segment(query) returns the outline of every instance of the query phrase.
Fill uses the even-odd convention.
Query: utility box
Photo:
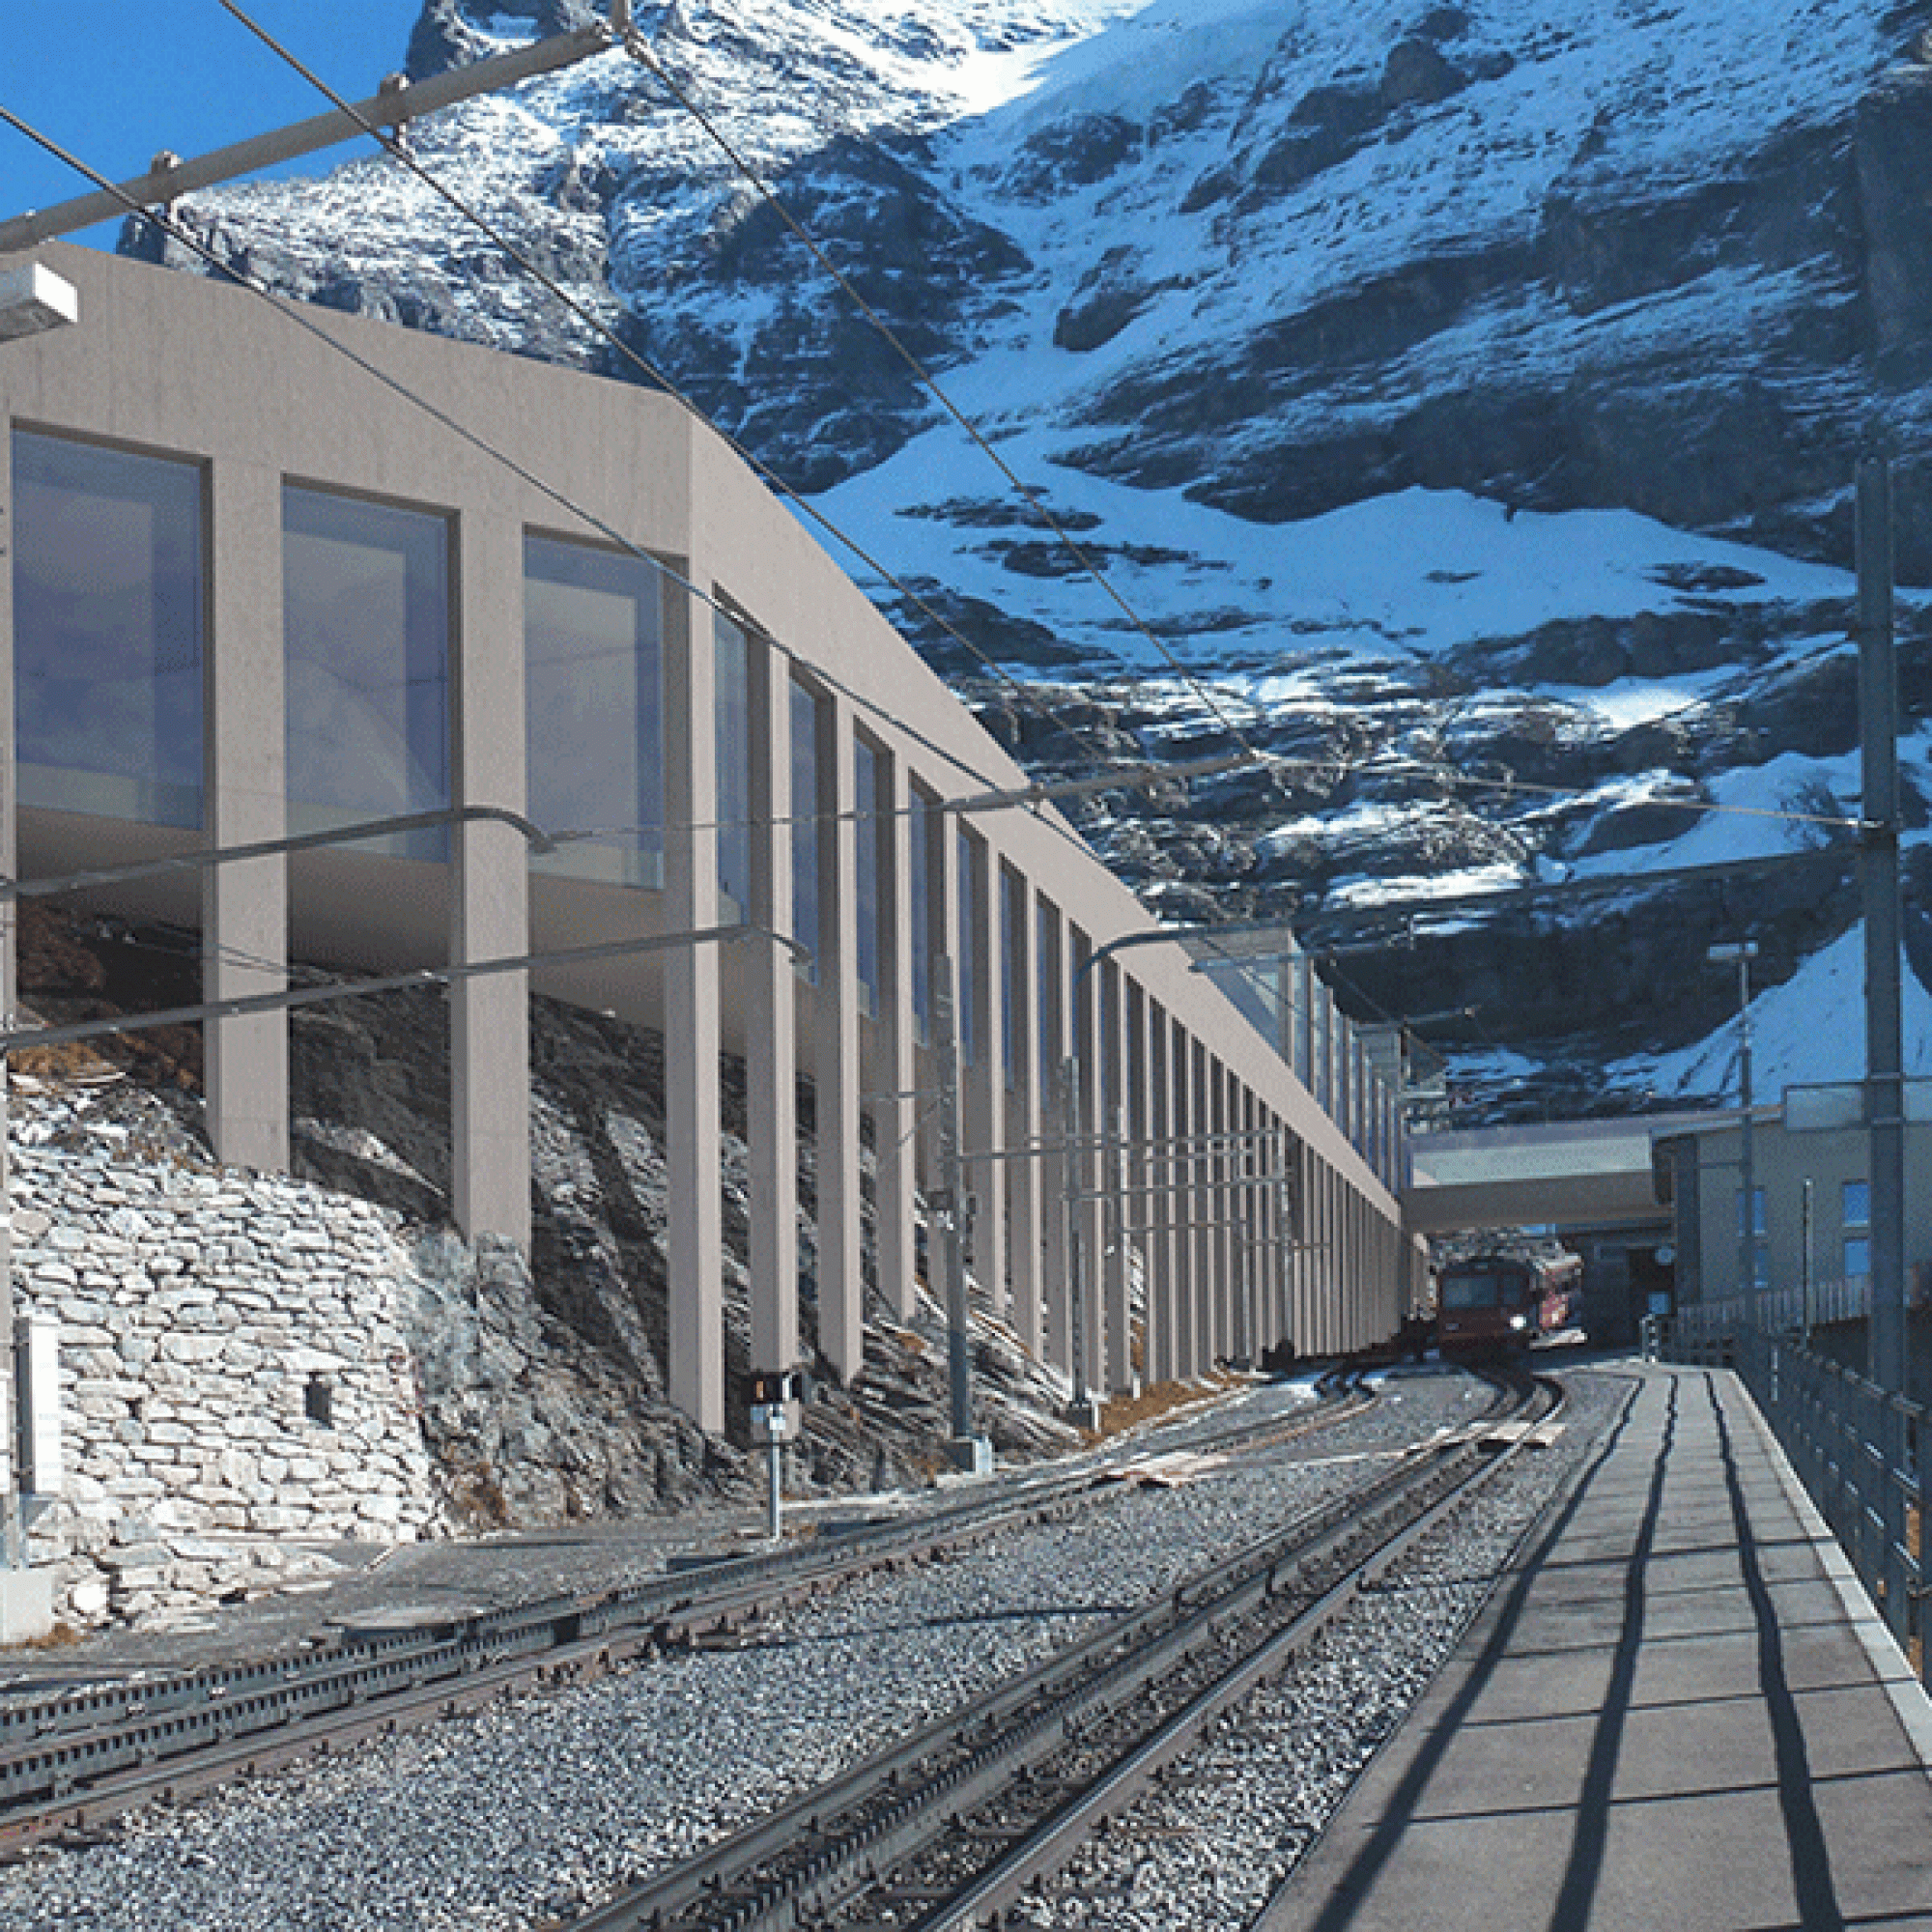
[[[55,1319],[39,1314],[17,1319],[14,1337],[14,1412],[15,1420],[14,1451],[20,1490],[30,1518],[59,1495],[64,1481],[62,1430],[59,1401],[59,1324]]]
[[[801,1375],[795,1371],[753,1374],[751,1384],[751,1422],[754,1440],[797,1441],[802,1432]]]

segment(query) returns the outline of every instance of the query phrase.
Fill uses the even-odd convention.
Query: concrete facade
[[[789,938],[813,898],[810,970],[754,934],[478,977],[452,993],[452,1213],[465,1232],[529,1238],[526,999],[533,990],[663,1030],[671,1182],[668,1386],[705,1429],[724,1428],[719,1053],[745,1056],[756,1203],[750,1249],[757,1367],[790,1367],[797,1354],[796,1093],[801,1074],[815,1088],[819,1350],[841,1378],[861,1368],[867,1302],[861,1197],[877,1208],[876,1288],[890,1310],[911,1302],[916,1189],[933,1184],[928,974],[952,959],[973,1036],[961,1092],[980,1290],[1041,1357],[1070,1374],[1076,1330],[1089,1387],[1121,1390],[1137,1375],[1185,1376],[1289,1336],[1304,1352],[1355,1348],[1389,1335],[1417,1295],[1416,1249],[1402,1236],[1395,1111],[1320,981],[1302,974],[1287,1060],[1173,942],[1147,943],[1086,971],[1102,947],[1154,929],[1145,911],[1050,809],[976,809],[975,800],[1026,785],[1024,776],[738,458],[671,401],[622,384],[316,310],[293,320],[234,289],[64,247],[47,261],[81,291],[81,324],[0,355],[0,408],[14,434],[186,465],[199,476],[206,558],[200,823],[7,799],[2,838],[27,877],[277,836],[292,825],[284,490],[435,520],[447,536],[446,740],[426,760],[447,776],[440,801],[525,812],[577,747],[538,739],[526,615],[532,540],[605,560],[653,560],[662,781],[658,852],[640,831],[625,878],[587,863],[597,838],[537,859],[498,821],[455,826],[444,857],[349,845],[128,886],[114,903],[202,927],[211,999],[281,985],[290,957],[368,970],[540,955],[604,942],[711,932],[742,921]],[[277,1013],[208,1022],[209,1128],[224,1159],[269,1171],[288,1160],[287,1028]],[[720,624],[744,639],[743,713],[729,711]],[[1078,1056],[1077,1147],[1063,1156],[1065,1063]],[[1262,1147],[1292,1179],[1287,1193],[1247,1184]],[[810,796],[792,731],[811,704]],[[859,813],[855,767],[865,756],[874,806]],[[0,623],[7,666],[26,643]],[[747,879],[720,887],[742,845]],[[1068,1230],[1082,1249],[1076,1306]]]

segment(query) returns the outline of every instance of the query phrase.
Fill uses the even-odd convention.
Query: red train
[[[1437,1280],[1437,1344],[1444,1353],[1494,1354],[1525,1350],[1540,1337],[1567,1326],[1581,1284],[1582,1263],[1579,1257],[1566,1254],[1542,1259],[1494,1254],[1475,1257],[1444,1266]]]

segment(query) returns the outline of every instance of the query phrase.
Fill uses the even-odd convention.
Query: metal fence
[[[1886,1390],[1810,1349],[1802,1332],[1756,1325],[1746,1303],[1706,1304],[1683,1310],[1660,1344],[1672,1359],[1731,1367],[1738,1372],[1922,1684],[1927,1682],[1924,1517],[1925,1479],[1932,1457],[1932,1411]]]

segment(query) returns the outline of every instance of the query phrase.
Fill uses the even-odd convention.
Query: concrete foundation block
[[[53,1630],[54,1575],[50,1569],[0,1570],[0,1645],[11,1646],[44,1639]]]

